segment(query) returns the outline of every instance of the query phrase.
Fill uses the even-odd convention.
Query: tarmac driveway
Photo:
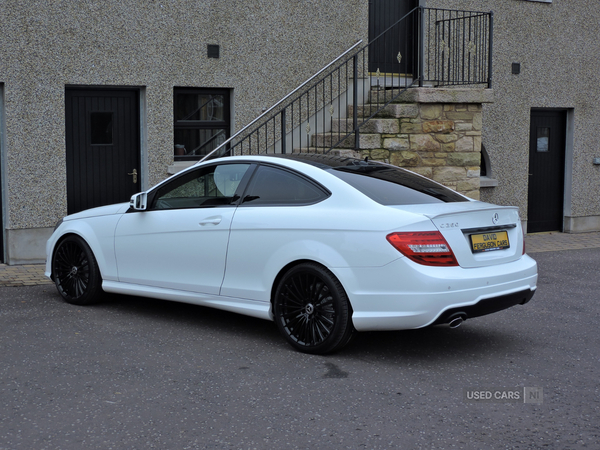
[[[0,449],[271,449],[508,448],[537,448],[556,449],[597,448],[600,437],[600,395],[599,282],[600,249],[535,253],[540,269],[539,290],[529,304],[468,321],[454,331],[445,326],[413,331],[364,333],[340,353],[326,357],[297,354],[281,338],[272,323],[205,308],[140,298],[111,296],[101,306],[77,307],[63,303],[52,285],[0,288]],[[527,392],[532,398],[514,398],[516,394]]]

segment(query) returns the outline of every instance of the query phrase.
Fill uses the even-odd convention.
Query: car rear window
[[[328,171],[380,204],[389,206],[398,205],[456,202],[469,201],[451,189],[438,184],[426,178],[401,169],[379,164],[367,163],[363,164],[330,167]]]

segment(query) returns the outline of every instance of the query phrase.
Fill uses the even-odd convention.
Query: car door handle
[[[217,225],[221,222],[222,218],[223,217],[217,216],[215,217],[211,217],[204,220],[200,221],[199,225],[203,226],[206,225]]]

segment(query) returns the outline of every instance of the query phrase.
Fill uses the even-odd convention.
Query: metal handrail
[[[346,55],[359,46],[364,41],[361,39],[341,54],[335,59],[329,63],[300,85],[269,108],[240,130],[202,158],[198,163],[202,162],[218,150],[225,146],[234,139],[262,118],[269,114],[269,113],[286,100],[292,96],[326,70],[336,63]]]

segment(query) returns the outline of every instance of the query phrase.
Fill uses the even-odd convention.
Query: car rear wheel
[[[274,303],[274,316],[277,327],[291,345],[298,350],[306,353],[319,354],[330,353],[340,349],[348,343],[355,332],[351,319],[352,313],[348,298],[339,280],[328,270],[323,267],[313,263],[302,263],[289,270],[280,281],[275,292]]]
[[[60,241],[54,252],[52,263],[52,268],[55,284],[62,297],[69,303],[79,305],[88,305],[98,302],[102,293],[101,284],[101,277],[96,260],[88,244],[78,236],[73,235],[67,237]]]

